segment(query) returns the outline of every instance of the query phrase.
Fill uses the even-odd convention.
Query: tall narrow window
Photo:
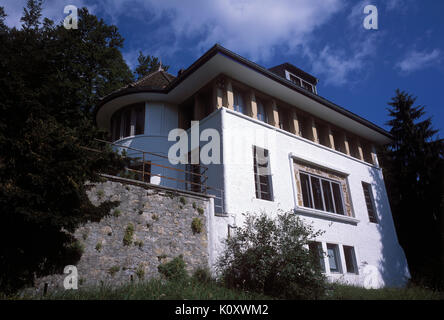
[[[351,246],[343,246],[344,252],[344,258],[345,260],[347,273],[357,273],[357,266],[354,248]]]
[[[253,146],[254,170],[255,183],[256,191],[256,198],[266,200],[272,201],[273,197],[272,196],[271,176],[268,150]]]
[[[123,136],[126,137],[130,136],[131,132],[131,110],[132,109],[128,108],[124,110],[122,115],[123,119]]]
[[[374,204],[373,196],[370,184],[363,182],[362,181],[363,190],[366,204],[369,218],[369,221],[373,223],[377,223],[378,222],[376,214],[376,210]]]
[[[311,191],[311,187],[308,174],[300,173],[301,182],[303,201],[303,206],[306,207],[313,208]]]
[[[136,114],[136,123],[135,134],[137,135],[144,134],[145,115],[145,105],[143,104],[138,106],[137,106],[135,110]]]
[[[245,114],[245,106],[243,97],[241,92],[237,90],[233,90],[234,102],[234,106],[233,106],[235,111]]]
[[[335,211],[333,199],[332,194],[330,191],[331,186],[331,182],[326,180],[322,180],[322,185],[324,200],[325,206],[325,210],[329,212],[335,213]]]
[[[263,122],[268,123],[268,120],[264,105],[260,99],[258,99],[256,100],[257,104],[257,116],[258,120],[262,121]]]
[[[339,248],[337,244],[327,244],[327,253],[329,262],[330,272],[336,273],[340,273],[341,271],[340,259],[339,252]]]
[[[116,112],[112,117],[112,141],[115,141],[120,139],[121,135],[120,128],[121,130],[121,112]]]
[[[342,198],[341,188],[340,184],[336,183],[332,183],[333,194],[335,203],[335,207],[336,213],[344,215],[344,210]]]
[[[311,254],[312,255],[314,259],[318,264],[318,265],[323,272],[325,272],[324,255],[322,248],[322,244],[319,242],[312,241],[308,243],[310,255]]]
[[[323,202],[322,197],[322,192],[320,183],[320,179],[316,177],[312,176],[311,175],[311,180],[313,196],[314,204],[315,209],[322,210],[324,210]]]

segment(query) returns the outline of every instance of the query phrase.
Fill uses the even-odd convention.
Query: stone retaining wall
[[[131,281],[137,281],[159,276],[157,269],[158,265],[169,261],[176,256],[183,255],[187,269],[190,273],[197,268],[208,268],[208,214],[212,211],[211,207],[213,203],[209,198],[196,196],[179,191],[175,192],[159,189],[155,189],[113,181],[109,181],[102,183],[94,184],[88,192],[88,196],[93,204],[97,205],[106,200],[120,201],[120,205],[111,210],[111,214],[103,219],[98,223],[87,223],[76,230],[75,236],[84,248],[84,253],[76,266],[78,270],[79,287],[100,284],[120,284]],[[36,280],[35,289],[40,292],[47,282],[50,290],[57,288],[63,288],[63,281],[66,274],[48,276]],[[202,224],[202,230],[197,230],[192,228],[193,220]]]

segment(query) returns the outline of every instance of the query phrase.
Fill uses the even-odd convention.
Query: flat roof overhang
[[[262,67],[220,46],[216,45],[200,58],[166,88],[162,90],[151,90],[136,88],[129,88],[118,91],[104,98],[96,110],[96,120],[99,127],[109,129],[111,115],[117,110],[126,105],[149,100],[154,101],[161,101],[174,104],[179,104],[191,96],[203,86],[220,74],[224,74],[234,79],[287,103],[346,130],[378,144],[385,144],[391,141],[390,133],[367,120],[317,95],[313,94],[274,74]]]

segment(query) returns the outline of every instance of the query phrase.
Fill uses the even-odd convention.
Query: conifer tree
[[[399,240],[406,254],[413,280],[435,286],[442,282],[441,273],[443,253],[442,242],[443,231],[442,226],[442,201],[443,193],[442,184],[443,178],[442,173],[444,149],[442,140],[437,135],[437,131],[432,126],[431,118],[425,118],[424,106],[414,106],[416,98],[404,92],[397,90],[396,95],[389,104],[388,112],[391,118],[387,123],[391,128],[390,132],[393,137],[392,143],[385,147],[381,154],[381,161]]]

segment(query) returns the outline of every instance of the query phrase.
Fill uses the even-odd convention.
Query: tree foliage
[[[226,240],[226,246],[225,250],[218,260],[217,268],[223,280],[228,287],[249,290],[280,298],[293,299],[314,299],[323,295],[325,288],[325,279],[319,265],[319,257],[315,254],[311,254],[307,248],[308,242],[322,233],[315,232],[311,226],[304,225],[301,219],[292,212],[277,214],[275,220],[263,213],[259,215],[246,214],[244,226],[237,228],[235,234]]]
[[[390,132],[393,136],[393,141],[381,152],[381,161],[399,240],[405,251],[413,279],[429,285],[436,286],[444,283],[443,247],[444,231],[442,227],[443,186],[444,153],[443,140],[436,136],[438,130],[432,129],[431,118],[425,118],[424,106],[414,106],[416,98],[404,92],[397,90],[396,95],[389,104],[388,112],[391,118],[387,123],[391,128]]]
[[[137,78],[138,79],[139,79],[150,73],[158,70],[161,65],[164,71],[168,71],[169,67],[170,66],[161,64],[159,58],[154,56],[148,55],[145,56],[141,51],[139,51],[138,62],[138,64],[134,72]]]
[[[88,221],[96,221],[108,213],[113,204],[107,202],[96,208],[88,201],[86,181],[99,181],[98,172],[114,173],[125,166],[119,155],[106,148],[103,153],[94,153],[84,148],[102,148],[93,138],[105,138],[105,133],[94,127],[92,111],[99,98],[132,81],[132,73],[124,61],[120,52],[123,41],[115,26],[109,26],[84,9],[79,10],[79,28],[69,30],[46,19],[41,20],[41,1],[29,0],[22,16],[22,29],[9,28],[4,24],[5,10],[0,10],[0,114],[0,211],[1,215],[0,232],[0,290],[10,291],[31,283],[34,277],[58,271],[78,256],[78,248],[71,234],[79,224]]]

